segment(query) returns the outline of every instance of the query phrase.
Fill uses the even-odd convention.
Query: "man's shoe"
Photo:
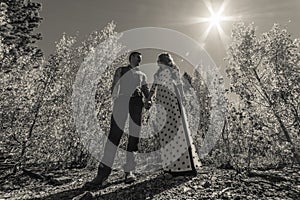
[[[127,184],[134,183],[132,182],[136,181],[136,176],[132,173],[134,172],[125,172],[125,183]]]
[[[99,176],[97,175],[92,181],[86,182],[83,186],[84,189],[94,189],[98,188],[103,187],[107,184],[107,180],[108,176],[104,177],[105,176]]]
[[[88,189],[92,189],[97,188],[103,186],[105,186],[107,183],[106,179],[107,180],[111,172],[111,168],[110,168],[105,165],[101,163],[100,163],[98,168],[98,172],[96,177],[91,181],[84,184],[83,188]]]

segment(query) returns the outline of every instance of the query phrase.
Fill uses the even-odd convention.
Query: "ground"
[[[199,172],[196,177],[179,177],[173,178],[160,172],[144,173],[138,174],[138,181],[131,184],[125,184],[123,181],[123,172],[114,170],[108,181],[110,182],[103,188],[99,188],[92,191],[85,191],[81,189],[83,183],[93,178],[96,172],[85,169],[57,170],[47,174],[48,179],[30,175],[30,173],[20,173],[13,177],[8,178],[7,180],[1,183],[0,194],[0,199],[43,199],[47,200],[70,199],[78,200],[89,199],[163,199],[254,199],[298,199],[300,195],[300,166],[288,167],[278,170],[258,171],[254,171],[249,175],[242,173],[237,173],[235,170],[221,169],[209,166],[204,166]]]

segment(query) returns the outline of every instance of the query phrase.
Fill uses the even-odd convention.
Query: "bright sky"
[[[39,46],[44,50],[47,56],[54,51],[55,43],[61,37],[63,32],[65,32],[70,35],[74,35],[79,31],[79,39],[83,39],[88,34],[94,30],[103,27],[109,22],[113,20],[117,25],[117,31],[121,32],[132,28],[152,26],[157,27],[163,27],[179,31],[200,42],[210,55],[218,66],[225,66],[224,61],[226,46],[230,41],[229,37],[233,21],[221,21],[217,23],[215,18],[214,22],[220,27],[224,34],[219,33],[217,26],[212,26],[209,32],[208,30],[212,22],[207,19],[211,17],[211,11],[217,13],[224,3],[223,13],[218,17],[221,19],[225,16],[234,16],[230,20],[239,18],[247,22],[254,22],[258,29],[258,33],[264,32],[270,29],[274,23],[279,23],[288,26],[288,30],[292,33],[293,37],[300,37],[300,28],[299,24],[300,18],[300,0],[225,0],[227,1],[219,0],[35,0],[42,3],[43,7],[41,14],[44,19],[39,29],[43,36],[43,41],[39,42]]]

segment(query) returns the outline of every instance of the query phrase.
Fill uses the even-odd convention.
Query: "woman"
[[[184,100],[184,95],[178,67],[175,64],[171,56],[167,53],[163,53],[158,56],[157,62],[160,67],[154,76],[154,83],[151,89],[148,102],[155,93],[155,102],[163,109],[158,109],[157,114],[157,125],[159,129],[159,137],[161,148],[163,170],[175,176],[180,175],[196,175],[196,169],[200,167],[200,162],[188,128],[188,124],[186,120],[182,103]]]

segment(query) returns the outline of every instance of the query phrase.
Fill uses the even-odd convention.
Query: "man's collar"
[[[129,64],[127,67],[130,69],[136,69],[137,71],[138,67],[139,66],[133,67]]]

